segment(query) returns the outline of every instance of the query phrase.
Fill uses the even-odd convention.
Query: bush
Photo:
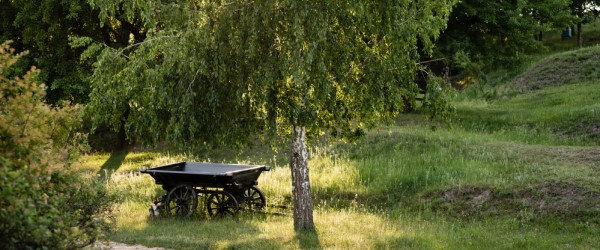
[[[8,42],[0,46],[0,241],[3,249],[75,249],[89,244],[101,237],[108,231],[110,224],[110,204],[112,200],[101,183],[93,177],[70,171],[70,165],[74,160],[83,136],[73,132],[80,122],[79,109],[66,104],[64,108],[54,108],[44,103],[44,86],[36,83],[35,78],[39,71],[33,68],[22,77],[8,79],[5,75],[21,55],[15,55]]]

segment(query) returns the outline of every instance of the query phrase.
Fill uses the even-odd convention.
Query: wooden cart
[[[250,210],[263,209],[266,204],[266,199],[262,191],[256,187],[258,178],[263,171],[270,171],[269,166],[187,162],[180,162],[172,164],[141,170],[141,172],[151,175],[155,180],[157,184],[161,185],[166,192],[162,199],[156,202],[160,207],[164,207],[164,210],[168,216],[191,216],[195,212],[198,205],[198,195],[206,195],[206,208],[209,216],[213,217],[229,215],[235,215],[240,208]]]

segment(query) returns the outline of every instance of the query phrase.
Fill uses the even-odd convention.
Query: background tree
[[[577,44],[580,48],[583,47],[582,30],[582,24],[591,22],[599,15],[600,11],[600,0],[572,0],[570,6],[571,12],[573,16],[575,16],[576,20],[575,22],[577,27],[576,30]]]
[[[48,103],[55,104],[63,100],[69,100],[79,103],[87,102],[89,90],[88,78],[91,71],[91,65],[80,60],[80,55],[83,49],[73,49],[69,44],[69,36],[84,35],[99,39],[97,12],[93,11],[84,0],[65,1],[49,0],[36,1],[30,0],[15,1],[11,0],[1,0],[3,5],[11,12],[1,18],[3,28],[0,35],[5,39],[15,40],[14,47],[19,51],[29,50],[28,55],[24,56],[18,64],[20,73],[24,72],[30,67],[35,65],[42,70],[39,76],[42,81],[47,82],[49,87],[46,97]]]
[[[30,66],[35,65],[42,70],[39,76],[42,81],[48,83],[49,87],[46,97],[48,103],[54,104],[63,100],[71,100],[77,103],[87,103],[89,92],[89,77],[92,71],[91,63],[80,59],[84,48],[71,46],[72,40],[78,37],[87,37],[111,47],[126,47],[130,41],[141,41],[144,37],[144,33],[135,17],[124,16],[119,8],[113,10],[109,19],[99,20],[99,10],[94,8],[85,0],[73,0],[69,1],[53,0],[0,0],[1,11],[3,14],[0,18],[0,38],[14,40],[13,47],[19,51],[29,50],[29,53],[18,62],[18,71],[25,72]]]
[[[569,2],[564,0],[554,0],[546,1],[536,0],[496,1],[474,0],[465,0],[456,5],[448,21],[448,27],[442,34],[437,44],[438,57],[445,58],[452,58],[457,52],[465,52],[480,60],[489,66],[501,63],[505,64],[521,55],[538,52],[543,48],[541,42],[543,32],[559,27],[564,28],[570,23]]]
[[[96,18],[99,18],[99,28],[103,38],[102,43],[98,43],[93,37],[79,36],[75,39],[72,45],[79,47],[87,47],[87,51],[81,55],[91,61],[95,61],[98,53],[102,48],[121,49],[125,49],[130,46],[143,42],[146,37],[146,31],[140,14],[131,1],[101,1],[89,0],[87,2],[91,8],[98,11]],[[130,111],[130,104],[128,96],[124,95],[117,99],[113,99],[110,104],[114,107],[110,116],[115,120],[96,124],[102,126],[111,126],[116,133],[115,144],[111,147],[117,150],[126,149],[132,141],[126,134],[126,122],[128,119]],[[96,116],[96,114],[88,114],[91,116]],[[98,117],[93,117],[90,119],[95,119]]]
[[[414,98],[419,89],[413,82],[416,70],[420,69],[418,42],[426,54],[432,50],[434,40],[445,26],[453,1],[306,1],[282,0],[277,1],[174,1],[168,4],[156,1],[127,1],[141,8],[147,32],[147,40],[122,50],[104,49],[96,64],[92,80],[93,86],[89,111],[97,115],[99,121],[117,123],[119,115],[115,116],[118,100],[129,99],[130,111],[126,126],[129,132],[148,142],[167,141],[183,147],[198,145],[242,145],[258,138],[275,139],[274,135],[289,136],[291,143],[292,192],[294,199],[294,225],[297,230],[314,228],[308,171],[307,139],[327,133],[336,137],[353,137],[361,134],[364,129],[382,120],[389,120],[403,110],[403,98]],[[432,93],[425,106],[438,107],[437,111],[443,111],[444,101],[440,86],[433,79],[429,85]],[[119,4],[119,1],[105,1],[101,4]]]
[[[543,33],[550,31],[554,31],[558,28],[563,28],[568,24],[572,23],[573,19],[568,13],[566,6],[569,4],[569,0],[554,0],[550,1],[546,0],[529,0],[523,12],[530,14],[528,16],[533,19],[536,25],[534,27],[535,31],[534,36],[536,40],[541,42],[543,39]]]
[[[89,96],[89,79],[92,73],[92,64],[95,59],[95,50],[90,49],[84,54],[85,46],[93,42],[107,47],[122,48],[134,43],[142,41],[146,37],[139,16],[134,12],[127,11],[128,5],[105,6],[101,10],[98,6],[93,6],[86,0],[72,0],[68,1],[58,0],[0,0],[0,39],[15,41],[13,45],[17,51],[29,50],[28,54],[22,57],[11,70],[17,75],[21,75],[34,65],[42,70],[38,78],[48,84],[48,90],[45,101],[53,105],[57,105],[66,100],[77,103],[87,103]],[[116,133],[116,147],[121,148],[128,144],[124,130],[123,121]],[[106,14],[102,20],[98,15],[101,11]],[[126,120],[126,112],[122,112],[122,120]],[[120,106],[126,107],[124,100]]]

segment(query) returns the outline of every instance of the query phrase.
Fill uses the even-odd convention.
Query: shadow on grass
[[[297,231],[296,234],[296,239],[297,239],[299,243],[300,249],[323,249],[320,242],[316,228],[311,230],[305,230]]]
[[[239,218],[234,219],[230,218],[222,219],[204,219],[193,217],[181,218],[157,218],[148,220],[145,226],[134,228],[121,229],[118,234],[114,235],[111,239],[116,241],[123,242],[130,244],[140,244],[151,247],[163,247],[169,249],[284,249],[284,245],[279,241],[275,239],[268,239],[260,236],[261,230],[250,222]]]
[[[101,177],[103,179],[105,178],[107,173],[116,171],[122,164],[129,152],[128,150],[121,150],[117,151],[113,151],[110,156],[106,161],[101,167],[98,173]]]
[[[416,236],[404,236],[400,237],[392,237],[385,239],[387,240],[376,245],[375,249],[417,249],[421,250],[430,249],[436,249],[436,248],[431,241],[422,237]]]

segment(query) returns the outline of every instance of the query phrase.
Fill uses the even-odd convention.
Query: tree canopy
[[[543,48],[540,41],[543,37],[543,33],[557,28],[564,28],[573,22],[568,6],[571,1],[565,0],[552,0],[548,1],[536,0],[501,1],[465,0],[457,4],[448,21],[448,27],[442,34],[438,43],[438,51],[442,57],[451,57],[458,52],[465,52],[478,57],[486,61],[489,66],[515,59],[520,55],[538,52]]]
[[[78,103],[87,103],[89,94],[89,78],[92,72],[91,61],[82,59],[83,48],[76,41],[78,37],[84,37],[111,47],[123,47],[128,45],[132,35],[138,41],[143,40],[144,35],[139,22],[135,15],[125,16],[121,6],[117,6],[106,19],[99,20],[99,12],[104,11],[90,5],[87,0],[58,1],[54,0],[0,0],[0,41],[14,40],[13,47],[19,51],[30,51],[14,67],[15,75],[23,74],[32,66],[42,69],[39,76],[40,80],[46,82],[49,86],[46,97],[48,103],[54,104],[66,100]]]
[[[360,133],[365,128],[382,120],[389,120],[402,111],[404,101],[417,95],[419,90],[414,81],[416,71],[423,68],[419,63],[420,53],[429,53],[451,10],[454,0],[422,1],[299,1],[291,0],[269,1],[173,1],[166,4],[159,1],[115,1],[105,0],[94,3],[106,7],[125,3],[138,8],[146,25],[147,40],[120,50],[104,49],[95,66],[89,111],[97,115],[97,122],[107,122],[115,126],[126,113],[128,133],[148,142],[167,141],[186,147],[199,144],[220,145],[242,144],[268,134],[293,135],[293,141],[303,137],[305,132],[314,137],[326,132],[334,136],[349,137]],[[307,172],[305,156],[303,168],[292,163],[292,170],[300,168],[304,177],[293,177],[294,191],[309,197]],[[443,95],[435,95],[443,89],[434,81],[430,81],[431,99],[425,105],[443,105]],[[305,142],[300,141],[299,151],[292,152],[292,157],[305,155]],[[298,228],[311,228],[311,222],[295,224]]]
[[[417,41],[423,42],[425,52],[432,50],[434,39],[445,26],[445,19],[450,11],[450,1],[435,1],[430,3],[383,1],[356,3],[352,2],[314,1],[299,3],[292,1],[185,2],[162,5],[143,2],[144,10],[149,40],[122,50],[105,49],[95,66],[91,107],[99,118],[116,123],[127,108],[121,107],[120,103],[131,108],[130,132],[153,141],[164,139],[181,143],[199,142],[203,144],[238,141],[257,131],[272,129],[280,122],[293,123],[307,127],[312,135],[328,131],[336,135],[350,135],[360,128],[384,118],[390,118],[402,110],[402,99],[412,97],[418,90],[413,81],[416,70],[420,68]],[[161,18],[160,13],[170,13],[168,18]]]

